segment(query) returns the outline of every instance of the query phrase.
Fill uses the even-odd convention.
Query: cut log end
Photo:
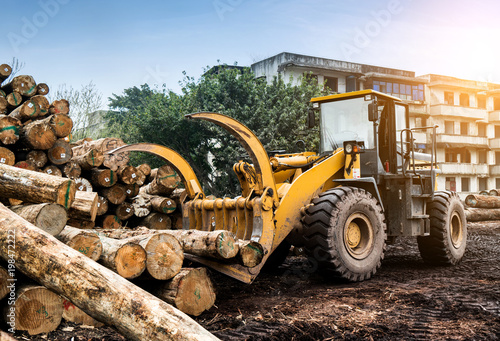
[[[142,274],[146,268],[146,263],[147,255],[145,250],[139,245],[131,243],[127,243],[121,247],[117,252],[115,258],[116,270],[118,274],[125,278],[130,279],[136,278]]]

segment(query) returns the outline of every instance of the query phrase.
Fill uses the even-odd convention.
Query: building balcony
[[[500,138],[493,138],[489,139],[489,147],[492,149],[500,149]]]
[[[409,105],[409,112],[410,116],[429,116],[429,113],[427,109],[427,104],[426,106],[425,102],[419,103],[413,101],[408,103]]]
[[[441,175],[449,174],[460,175],[483,176],[489,176],[489,164],[481,164],[459,163],[438,163],[438,166],[441,171]]]
[[[461,148],[459,147],[469,147],[484,148],[488,148],[489,146],[488,142],[488,138],[484,137],[472,136],[454,135],[444,134],[437,134],[436,139],[437,144],[438,142],[438,147],[444,146]]]
[[[490,176],[496,176],[500,175],[500,165],[490,165]]]
[[[427,142],[427,134],[424,132],[413,132],[413,137],[415,141],[415,143],[420,144],[426,144]]]
[[[500,110],[495,110],[497,111],[493,111],[489,112],[489,122],[491,123],[496,122],[500,122]]]
[[[483,109],[474,108],[457,106],[444,104],[440,104],[436,105],[431,105],[430,112],[431,116],[441,116],[462,117],[472,119],[480,120],[484,120],[488,119],[488,114],[487,110]]]

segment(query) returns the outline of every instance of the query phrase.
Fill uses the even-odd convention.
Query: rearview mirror
[[[368,105],[368,117],[369,121],[377,121],[379,118],[379,114],[378,107],[376,103],[373,102]]]

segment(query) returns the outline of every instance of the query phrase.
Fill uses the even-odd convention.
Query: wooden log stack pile
[[[102,310],[89,291],[88,302],[82,299],[74,272],[81,268],[92,269],[99,265],[109,271],[120,278],[134,280],[135,285],[126,281],[127,290],[120,289],[126,300],[141,287],[187,314],[196,316],[215,305],[215,291],[208,272],[203,268],[183,268],[184,253],[255,267],[262,261],[263,249],[258,243],[239,240],[229,231],[200,231],[182,230],[182,202],[187,198],[180,178],[168,164],[155,169],[146,164],[132,166],[126,153],[111,155],[105,152],[126,144],[119,138],[87,139],[73,142],[70,135],[73,124],[69,115],[70,109],[68,101],[61,99],[49,103],[45,96],[50,90],[45,83],[36,84],[32,76],[18,76],[5,83],[10,73],[8,65],[2,64],[0,70],[0,121],[0,239],[15,230],[15,236],[31,247],[29,252],[16,252],[16,269],[33,280],[17,281],[14,310],[16,328],[33,334],[44,333],[56,329],[62,318],[72,322],[98,326],[104,323],[112,325],[131,339],[162,339],[150,336],[154,333],[165,334],[160,328],[183,329],[175,324],[186,320],[173,311],[173,326],[154,326],[159,321],[154,314],[145,318],[153,330],[151,335],[136,335],[130,321],[116,317],[114,311]],[[9,281],[13,280],[9,250],[0,248],[0,255],[6,262],[0,265],[0,299],[11,294],[8,289]],[[87,257],[78,257],[77,267],[67,266],[69,249]],[[112,284],[102,282],[102,277],[82,272],[82,278],[108,287]],[[59,269],[58,278],[50,278],[39,269],[46,266]],[[2,316],[8,325],[10,308],[5,305]],[[148,301],[153,299],[141,292],[138,297]],[[114,288],[102,290],[115,296]],[[35,303],[26,306],[21,303],[28,300]],[[39,263],[47,256],[47,264]],[[210,339],[200,331],[203,339]]]
[[[500,189],[493,189],[488,191],[482,191],[478,194],[472,194],[468,195],[465,199],[465,211],[467,220],[473,222],[479,221],[483,221],[500,220]]]

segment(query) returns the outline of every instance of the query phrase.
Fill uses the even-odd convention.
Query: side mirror
[[[315,126],[315,111],[312,109],[308,109],[307,117],[306,122],[307,128],[314,128]]]
[[[369,121],[377,121],[379,118],[379,114],[378,107],[376,103],[373,102],[368,105],[368,117]]]

